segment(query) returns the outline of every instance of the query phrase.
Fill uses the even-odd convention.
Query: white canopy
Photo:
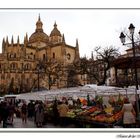
[[[131,99],[135,100],[135,88],[131,87],[126,89],[122,88],[107,86],[88,85],[87,85],[86,85],[82,87],[67,88],[51,90],[47,90],[35,92],[26,93],[22,94],[19,94],[17,97],[17,99],[21,99],[29,101],[30,100],[43,100],[41,101],[50,100],[54,100],[55,98],[59,99],[63,97],[69,98],[70,97],[74,97],[74,98],[78,97],[82,97],[86,98],[88,94],[91,98],[96,96],[97,95],[105,96],[112,95],[118,95],[120,94],[126,96],[126,94],[131,97]],[[137,93],[139,94],[140,92],[138,89]]]

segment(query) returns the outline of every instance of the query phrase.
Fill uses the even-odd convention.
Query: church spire
[[[2,53],[6,52],[5,51],[5,38],[3,38],[2,45]]]
[[[27,43],[28,41],[28,35],[26,31],[26,36],[25,36]]]
[[[57,28],[57,25],[55,20],[54,27],[55,28]]]
[[[62,42],[65,43],[65,38],[64,33],[62,37]]]
[[[17,44],[19,44],[20,43],[19,36],[18,34],[17,40]]]
[[[39,13],[38,20],[36,23],[36,32],[40,32],[39,31],[43,32],[43,29],[42,28],[43,24],[40,17],[40,15]]]
[[[39,21],[41,21],[40,14],[39,12],[38,22]]]
[[[14,43],[14,41],[13,36],[12,34],[11,45],[15,44]]]
[[[5,45],[5,38],[3,38],[2,44]]]
[[[76,46],[79,50],[79,46],[78,39],[76,39]]]
[[[8,36],[6,38],[6,45],[8,46],[9,45]]]
[[[75,60],[78,61],[80,57],[79,54],[79,46],[78,39],[76,39],[76,43],[75,54]]]
[[[26,36],[24,38],[24,44],[27,45],[28,41],[28,34],[26,32]]]

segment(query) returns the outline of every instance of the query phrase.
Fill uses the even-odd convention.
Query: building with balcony
[[[135,45],[135,60],[133,57],[133,49],[131,48],[126,50],[126,53],[120,56],[116,59],[113,62],[111,67],[109,71],[110,71],[110,75],[107,80],[108,85],[112,85],[125,87],[133,85],[135,85],[135,75],[134,68],[135,70],[134,60],[136,65],[137,70],[138,82],[139,85],[140,83],[140,48],[138,44],[136,47]]]

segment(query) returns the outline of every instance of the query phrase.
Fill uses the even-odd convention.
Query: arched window
[[[11,75],[9,72],[7,75],[7,79],[10,79]]]
[[[34,56],[32,52],[29,54],[29,59],[34,59]]]
[[[16,63],[12,63],[11,65],[10,63],[10,69],[15,70],[17,68],[17,64]]]
[[[9,56],[9,58],[16,58],[16,53],[10,53]]]
[[[53,58],[55,58],[55,53],[53,53]]]
[[[14,53],[14,58],[16,58],[16,53]]]
[[[69,52],[67,55],[67,59],[70,60],[71,58],[71,56]]]
[[[43,60],[47,59],[46,58],[46,55],[44,53],[43,55]]]
[[[25,70],[29,70],[31,67],[32,66],[28,63],[26,64],[25,65]]]

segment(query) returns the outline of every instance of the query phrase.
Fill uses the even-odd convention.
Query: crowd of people
[[[21,123],[27,123],[27,119],[29,118],[33,119],[35,124],[36,124],[37,127],[42,127],[44,119],[44,105],[42,101],[31,101],[28,103],[27,104],[25,100],[15,100],[14,104],[12,101],[13,100],[5,100],[0,102],[0,123],[3,123],[3,128],[5,128],[9,125],[13,125],[14,123],[13,124],[14,120],[14,116],[15,117],[21,118]]]
[[[31,101],[27,103],[25,100],[15,100],[14,102],[11,100],[5,100],[0,102],[0,123],[4,124],[3,125],[3,128],[5,128],[9,125],[13,125],[14,123],[14,118],[16,117],[21,119],[21,123],[25,124],[28,123],[28,119],[29,119],[33,120],[37,127],[43,127],[43,124],[45,124],[47,119],[46,113],[45,113],[47,106],[47,104],[41,101]],[[64,125],[65,118],[67,113],[69,109],[68,103],[64,100],[61,102],[57,100],[53,100],[55,101],[52,101],[53,115],[52,119],[54,124],[55,125],[59,124]]]
[[[3,123],[3,128],[6,128],[9,124],[13,125],[14,117],[22,118],[21,119],[21,123],[28,123],[27,119],[28,120],[30,118],[33,120],[37,127],[43,127],[44,121],[46,124],[47,117],[45,112],[47,108],[47,103],[40,101],[31,101],[27,103],[25,100],[15,100],[15,102],[9,100],[5,100],[0,102],[0,123]],[[51,119],[53,120],[54,125],[58,125],[56,124],[62,125],[62,126],[66,124],[66,121],[67,113],[70,109],[75,108],[81,108],[81,102],[79,98],[76,100],[71,99],[73,98],[65,99],[67,98],[63,98],[61,101],[56,99],[55,100],[51,102],[52,106],[52,112],[53,114]],[[123,123],[124,127],[128,128],[129,127],[135,127],[136,121],[136,111],[131,103],[130,103],[128,98],[125,98],[124,102],[121,109],[122,109],[123,115]],[[90,100],[90,103],[88,103],[88,100],[83,100],[82,103],[82,105],[87,105],[89,104],[93,106],[97,106],[101,108],[102,108],[106,107],[101,103],[98,102],[94,100]]]

